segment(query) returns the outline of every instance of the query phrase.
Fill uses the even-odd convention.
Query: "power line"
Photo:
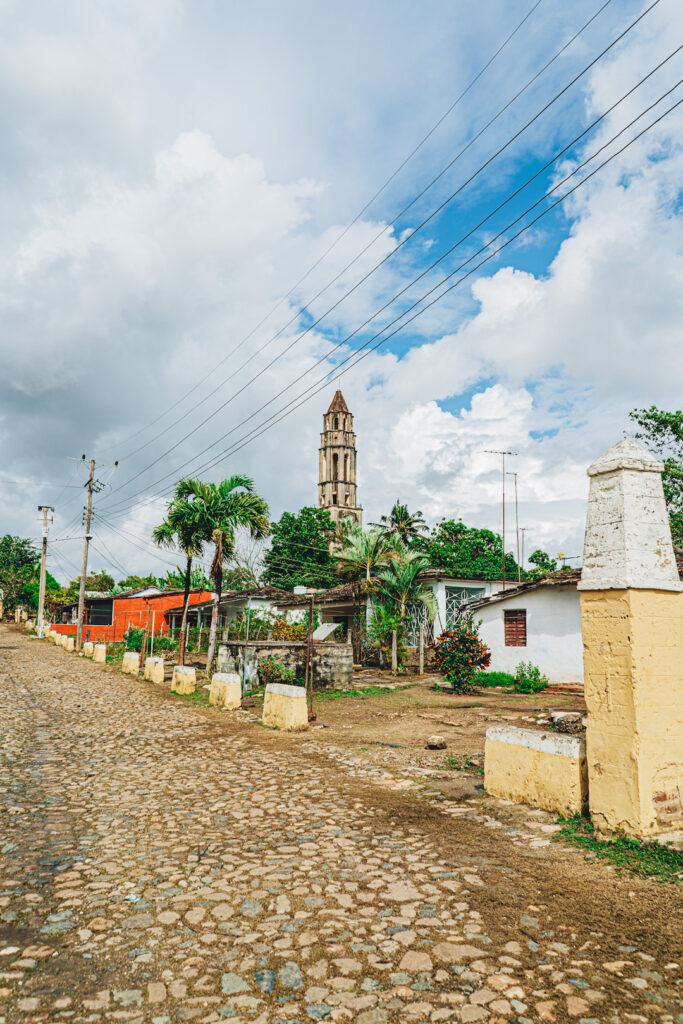
[[[610,145],[632,125],[664,98],[668,95],[681,84],[680,80],[677,84],[661,96],[658,100],[643,111],[626,126],[617,133],[606,143],[580,164],[569,174],[559,182],[543,196],[528,208],[522,214],[509,224],[500,232],[491,239],[475,253],[467,260],[456,268],[440,282],[417,300],[411,306],[369,339],[364,345],[355,350],[344,360],[336,367],[338,369],[348,363],[375,339],[386,331],[399,320],[403,319],[408,313],[423,301],[438,288],[441,288],[445,282],[474,259],[478,255],[483,252],[495,241],[518,222],[531,211],[541,202],[552,194],[568,180],[579,172],[584,166],[595,158],[595,156],[601,152]],[[387,337],[379,341],[377,345],[373,346],[369,351],[373,351],[388,340],[400,330],[406,327],[410,323],[434,304],[434,302],[439,301],[442,297],[468,277],[481,266],[487,262],[518,237],[524,231],[536,223],[539,218],[552,210],[570,194],[576,189],[572,189],[567,195],[563,197],[557,202],[553,204],[545,211],[519,232],[511,239],[510,239],[479,263],[471,270],[447,289],[427,306],[409,319],[406,323],[402,324]],[[204,464],[198,467],[195,471],[196,473],[211,467],[224,458],[233,454],[243,446],[239,443],[245,439],[254,440],[251,435],[258,436],[264,432],[254,433],[259,430],[257,426],[253,431],[245,435],[227,449],[216,457]],[[223,437],[227,436],[241,425],[246,422],[273,401],[296,383],[300,379],[314,367],[312,367],[280,391],[274,398],[270,400],[253,413],[225,435]],[[343,374],[337,373],[329,380],[327,372],[323,377],[319,378],[311,387],[298,395],[288,404],[292,405],[305,396],[308,392],[317,387],[317,385],[323,382],[323,388],[333,380],[337,379]],[[113,515],[122,514],[123,509],[119,508],[118,512],[116,507],[125,506],[137,496],[135,494],[124,499],[120,499],[118,503],[108,510],[108,514]],[[278,417],[280,413],[287,409],[287,405],[281,408],[263,423],[267,424]],[[155,486],[163,480],[179,471],[183,466],[175,468],[177,469],[163,477],[152,486]],[[591,177],[607,163],[611,161],[608,160],[599,167],[584,179],[584,182]],[[623,149],[615,153],[610,159],[624,151]],[[355,366],[361,359],[357,359],[352,365]],[[217,442],[214,442],[209,448],[214,447]],[[682,48],[680,47],[673,53],[676,53]],[[632,142],[641,136],[637,135]],[[624,97],[618,102],[623,102]],[[370,354],[367,351],[365,355]],[[673,54],[666,59],[668,60]],[[143,493],[141,490],[138,494]],[[633,91],[629,89],[629,93]],[[208,447],[205,451],[209,451]],[[364,356],[359,357],[364,359]],[[317,389],[322,391],[322,388]],[[199,456],[194,456],[195,459]],[[652,124],[658,123],[657,121]]]
[[[259,378],[307,335],[390,259],[394,258],[399,251],[461,192],[478,177],[481,172],[510,146],[649,13],[661,0],[655,0],[650,6],[624,30],[592,61],[515,133],[467,179],[399,242],[397,246],[370,269],[359,280],[268,363],[218,407],[178,441],[141,470],[116,488],[115,493],[137,478],[168,455],[199,430]],[[607,0],[595,15],[554,56],[470,141],[410,204],[400,211],[389,226],[391,226],[440,179],[469,148],[566,49],[612,0]],[[225,383],[230,380],[278,336],[281,331],[253,354],[207,396],[203,401],[207,400]],[[331,285],[367,251],[367,247],[331,281]],[[164,435],[165,430],[128,455],[134,455]],[[176,421],[180,422],[191,413],[191,409]]]
[[[264,325],[286,300],[292,296],[301,285],[337,246],[366,212],[454,110],[504,50],[544,0],[536,0],[525,16],[507,36],[492,56],[405,158],[365,204],[331,244],[290,289],[239,343],[225,356],[192,388],[160,415],[118,445],[111,446],[103,451],[108,451],[126,444],[161,420],[213,376],[218,369]],[[584,27],[585,29],[612,0],[608,0]],[[297,313],[295,319],[321,294],[320,292]],[[285,326],[289,326],[294,320],[290,320]],[[204,400],[210,397],[215,392],[211,392]],[[381,236],[378,235],[371,244]]]

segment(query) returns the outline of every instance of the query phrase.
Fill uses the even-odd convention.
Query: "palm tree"
[[[378,528],[365,531],[357,526],[345,532],[345,546],[339,551],[333,553],[339,575],[358,580],[365,577],[367,587],[371,580],[376,571],[390,564],[398,555],[396,541]]]
[[[433,617],[436,610],[436,603],[432,589],[419,579],[420,574],[431,565],[427,557],[418,552],[405,551],[401,556],[395,559],[384,569],[377,574],[377,593],[381,600],[393,608],[401,620],[405,619],[409,604],[414,601],[424,604]]]
[[[185,493],[187,481],[182,480],[177,483],[172,500],[168,503],[166,517],[162,523],[153,529],[152,536],[154,542],[158,547],[178,548],[186,556],[183,609],[181,624],[179,648],[179,664],[184,664],[184,642],[190,592],[192,581],[192,560],[201,556],[205,539],[201,524],[197,521],[196,512],[192,503],[186,500]]]
[[[388,516],[384,515],[380,517],[380,523],[374,525],[381,529],[387,535],[397,537],[406,545],[422,537],[421,531],[427,527],[421,510],[411,515],[406,505],[397,500]]]
[[[254,539],[264,538],[269,532],[269,510],[266,501],[255,493],[253,480],[247,476],[236,474],[216,484],[195,479],[183,480],[179,486],[182,496],[192,506],[204,541],[214,543],[214,554],[210,570],[216,593],[212,615],[207,656],[207,672],[211,667],[215,652],[217,635],[218,609],[222,592],[223,570],[233,553],[236,529],[246,528]]]

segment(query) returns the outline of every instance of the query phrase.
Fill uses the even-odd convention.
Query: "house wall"
[[[513,673],[520,661],[529,661],[538,666],[551,682],[583,682],[583,651],[579,594],[575,586],[547,586],[475,609],[475,619],[482,621],[479,634],[492,652],[490,671],[503,671]],[[523,647],[506,647],[504,640],[504,610],[527,609],[527,645]]]
[[[444,631],[448,626],[446,607],[446,589],[461,587],[472,587],[483,588],[484,594],[480,596],[488,597],[493,593],[497,593],[502,587],[501,583],[484,580],[472,580],[450,578],[442,580],[428,582],[435,596],[437,608],[434,625],[435,636]]]
[[[86,602],[86,620],[84,626],[84,637],[93,641],[122,641],[129,624],[136,628],[144,628],[146,624],[148,606],[154,614],[154,625],[155,633],[166,632],[168,627],[164,619],[164,611],[178,604],[178,594],[162,594],[145,597],[138,596],[113,600],[113,619],[111,625],[90,625],[87,620],[88,608]],[[76,623],[56,623],[52,628],[59,633],[67,635],[76,635]],[[210,599],[211,593],[206,591],[199,591],[190,594],[190,605]]]

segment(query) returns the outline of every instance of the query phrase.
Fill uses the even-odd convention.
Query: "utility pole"
[[[37,618],[37,630],[39,637],[43,628],[45,591],[46,581],[46,568],[47,550],[48,532],[49,528],[48,523],[48,512],[54,511],[54,507],[42,505],[38,507],[38,511],[43,513],[42,536],[41,559],[39,590],[39,598]]]
[[[520,533],[522,534],[521,549],[521,563],[523,569],[525,560],[525,535],[529,528],[520,528]]]
[[[75,647],[76,651],[80,651],[82,646],[82,640],[85,592],[88,558],[89,542],[91,538],[90,532],[92,508],[92,499],[95,482],[94,474],[95,468],[95,460],[91,458],[89,466],[89,476],[87,484],[88,492],[85,516],[84,541],[80,581],[77,625],[76,642]],[[81,459],[85,461],[85,455]]]
[[[505,479],[506,475],[505,464],[505,460],[506,456],[516,456],[518,452],[510,450],[485,450],[486,453],[502,455],[502,576],[503,590],[505,590],[506,584],[505,547],[506,532],[505,511]]]
[[[508,475],[514,477],[515,505],[516,542],[516,547],[518,570],[518,583],[521,583],[520,543],[520,536],[518,512],[518,493],[517,482],[518,474],[515,472],[509,472]]]

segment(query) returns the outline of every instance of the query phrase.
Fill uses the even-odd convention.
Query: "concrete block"
[[[103,643],[95,643],[93,649],[92,661],[96,663],[106,663],[107,645]]]
[[[82,649],[84,656],[88,657],[92,657],[93,654],[94,644],[92,641],[87,641],[82,644]]]
[[[580,737],[535,731],[509,726],[492,726],[487,729],[485,748],[485,789],[491,795],[570,816],[582,812],[588,798],[588,782],[585,741]]]
[[[194,693],[196,689],[196,671],[194,667],[176,665],[173,669],[173,673],[171,687],[171,691],[183,695],[189,695]]]
[[[65,645],[64,643],[65,649],[69,652],[73,652],[75,649],[75,636],[67,636],[65,639]]]
[[[308,714],[305,687],[279,683],[273,683],[266,686],[263,709],[262,725],[287,731],[308,729]]]
[[[131,651],[126,651],[123,656],[121,670],[125,674],[139,675],[139,664],[140,656],[139,652]]]
[[[144,671],[144,679],[153,683],[162,684],[165,680],[165,667],[163,657],[155,656],[146,657]]]
[[[242,683],[239,675],[235,672],[227,673],[214,673],[211,682],[209,704],[229,709],[235,709],[241,707],[242,691]]]

